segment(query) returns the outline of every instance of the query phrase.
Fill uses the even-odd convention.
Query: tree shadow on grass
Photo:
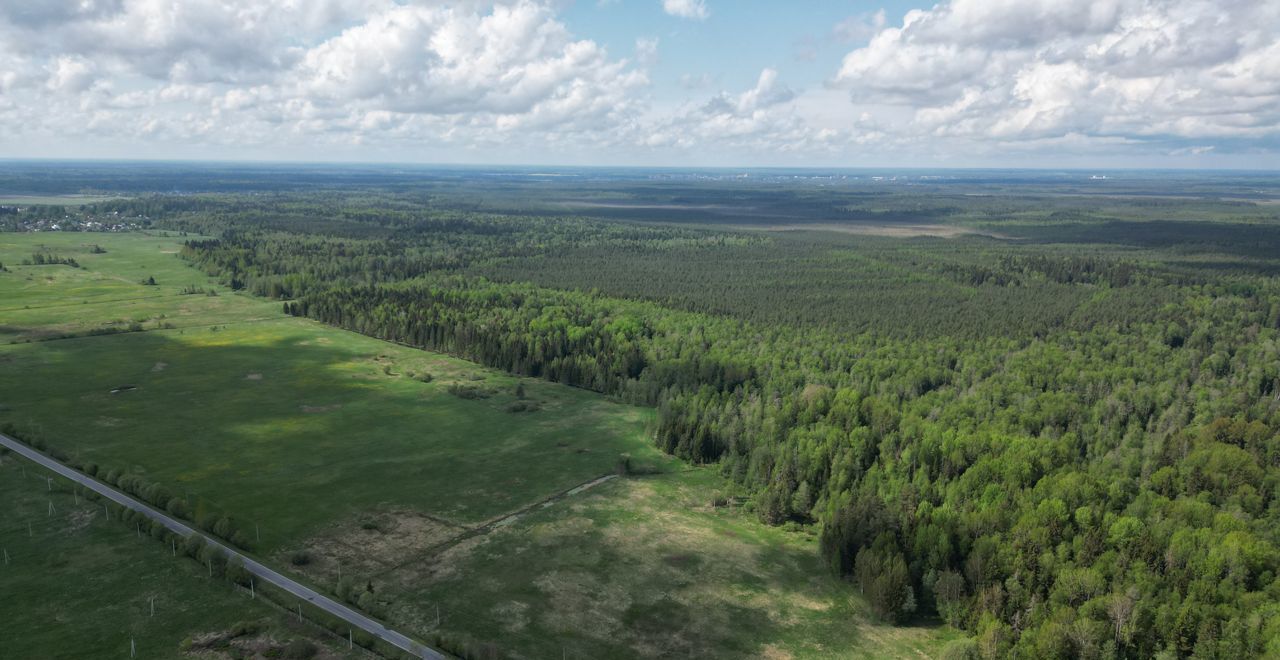
[[[3,347],[10,359],[0,380],[0,422],[10,422],[78,459],[133,472],[187,497],[195,514],[218,510],[257,527],[262,551],[289,545],[340,519],[381,506],[401,506],[468,523],[480,521],[611,471],[620,452],[638,450],[630,421],[601,417],[616,408],[579,391],[564,395],[554,384],[529,383],[532,397],[564,397],[568,404],[530,415],[506,412],[515,392],[502,387],[486,400],[465,400],[449,394],[447,379],[424,383],[408,377],[409,365],[447,359],[326,328],[286,321],[225,329],[135,333]],[[563,421],[577,416],[603,420],[594,428],[567,428]],[[467,369],[497,383],[505,377],[472,365]]]

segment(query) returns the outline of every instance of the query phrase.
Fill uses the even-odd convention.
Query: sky
[[[759,167],[1132,167],[1280,169],[1280,0],[881,0],[461,0],[0,0],[0,158],[73,158]]]

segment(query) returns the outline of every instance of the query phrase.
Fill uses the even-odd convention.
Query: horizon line
[[[1188,167],[1086,166],[1055,167],[1026,165],[1012,166],[845,165],[833,166],[765,165],[667,165],[599,164],[584,165],[492,162],[478,163],[435,161],[380,161],[229,159],[59,157],[18,157],[0,156],[0,164],[42,163],[47,164],[70,163],[157,165],[170,164],[212,165],[305,166],[421,167],[426,168],[461,169],[494,168],[523,169],[543,168],[554,169],[728,171],[854,171],[881,170],[920,171],[1024,171],[1047,172],[1237,172],[1280,173],[1280,168],[1219,167],[1209,166]]]

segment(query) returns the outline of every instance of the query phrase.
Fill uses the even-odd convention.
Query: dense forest
[[[277,299],[289,314],[657,407],[659,446],[693,462],[715,464],[747,495],[746,503],[768,524],[816,525],[833,578],[853,580],[883,619],[900,622],[938,617],[971,633],[973,657],[1234,658],[1280,654],[1280,282],[1273,278],[1280,246],[1276,212],[1252,203],[1157,200],[934,198],[918,194],[878,197],[841,221],[896,223],[910,206],[939,210],[926,219],[984,230],[954,237],[894,237],[826,232],[760,232],[714,222],[483,212],[396,193],[305,193],[163,197],[107,203],[111,209],[192,234],[182,257],[235,288]],[[848,198],[809,204],[843,208]]]

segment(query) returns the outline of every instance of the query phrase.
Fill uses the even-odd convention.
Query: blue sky
[[[663,12],[661,3],[642,0],[621,0],[605,4],[589,1],[572,3],[562,16],[572,30],[587,35],[619,53],[627,53],[639,38],[658,38],[662,55],[651,71],[657,94],[673,99],[681,98],[681,80],[685,75],[705,76],[729,88],[750,87],[764,67],[775,67],[786,79],[800,86],[819,86],[834,73],[852,41],[836,39],[836,27],[844,21],[871,16],[883,9],[888,20],[899,22],[908,9],[929,7],[926,3],[892,2],[851,2],[739,0],[714,11],[705,21],[680,20]]]
[[[1277,168],[1280,159],[1280,3],[1245,0],[942,0],[936,3],[730,0],[90,0],[38,3],[0,1],[0,157],[146,158],[604,165]]]

